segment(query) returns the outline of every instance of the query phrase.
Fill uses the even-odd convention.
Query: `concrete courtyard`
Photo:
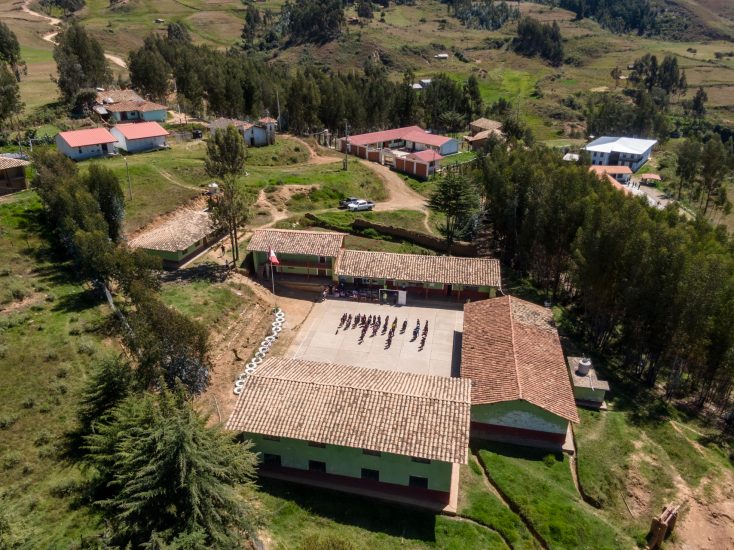
[[[286,355],[300,359],[343,364],[364,367],[449,377],[457,371],[460,358],[460,339],[463,328],[463,310],[456,308],[413,306],[394,306],[338,300],[328,300],[316,304],[298,332]],[[387,332],[383,334],[381,327],[373,338],[372,329],[368,329],[364,341],[360,343],[361,327],[338,328],[343,313],[380,316],[384,327],[386,315],[390,318],[390,325],[396,316],[399,322],[390,347],[386,348]],[[427,320],[429,328],[425,346],[420,350],[421,336]],[[417,339],[413,340],[413,330],[418,319],[422,329]],[[401,334],[402,323],[407,320],[406,331]]]

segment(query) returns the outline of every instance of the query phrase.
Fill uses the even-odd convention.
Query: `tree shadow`
[[[325,489],[310,487],[267,478],[259,478],[261,490],[273,496],[293,503],[313,515],[327,518],[339,524],[355,526],[366,530],[383,533],[391,536],[430,542],[435,542],[435,513],[414,508]]]

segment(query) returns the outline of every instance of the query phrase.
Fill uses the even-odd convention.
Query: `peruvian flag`
[[[274,251],[271,246],[271,248],[269,248],[268,257],[269,262],[274,265],[279,265],[280,263]]]

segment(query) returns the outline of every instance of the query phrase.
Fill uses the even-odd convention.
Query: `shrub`
[[[3,416],[5,417],[0,417],[0,429],[7,429],[11,427],[17,420],[17,417],[13,416]]]
[[[52,497],[59,498],[66,498],[78,493],[81,487],[81,484],[75,480],[65,480],[55,484],[49,489],[49,493]]]
[[[94,347],[91,343],[84,341],[80,342],[77,349],[79,353],[86,355],[93,355],[95,351]]]
[[[22,301],[25,297],[26,299],[27,293],[23,289],[15,288],[11,290],[11,295],[13,299],[17,301]]]
[[[34,407],[35,403],[34,399],[31,397],[27,397],[23,402],[22,400],[21,406],[25,409],[30,409]]]
[[[39,447],[46,445],[51,442],[51,435],[47,431],[43,431],[38,434],[34,440],[34,446]]]
[[[9,470],[13,468],[18,465],[21,461],[21,456],[17,453],[9,453],[4,456],[0,462],[0,466],[1,466],[3,470]]]
[[[47,362],[55,361],[58,360],[58,353],[55,351],[48,351],[45,355],[44,360]]]
[[[8,348],[7,347],[6,345],[2,344],[0,344],[0,359],[2,359],[6,357]]]
[[[63,367],[62,367],[57,370],[56,375],[57,379],[62,379],[67,377],[68,373],[67,369]]]

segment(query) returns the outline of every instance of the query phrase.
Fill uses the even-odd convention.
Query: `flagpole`
[[[274,268],[272,260],[270,261],[271,271],[271,277],[272,291],[273,295],[275,295],[274,276]]]

